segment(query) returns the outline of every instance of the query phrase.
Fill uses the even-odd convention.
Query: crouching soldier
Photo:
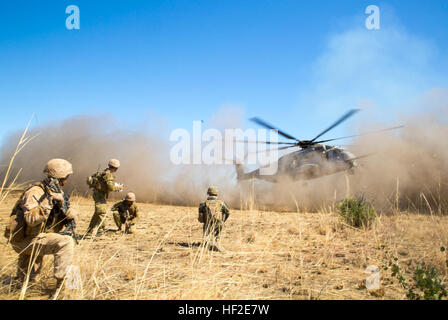
[[[225,251],[223,247],[219,245],[218,241],[224,224],[228,218],[230,214],[229,210],[226,204],[222,201],[218,199],[218,190],[215,186],[210,186],[207,191],[208,196],[206,201],[200,204],[199,209],[199,214],[198,218],[199,222],[203,223],[203,233],[204,241],[210,250],[219,251]]]
[[[28,280],[33,282],[41,270],[44,255],[54,255],[54,276],[57,281],[57,290],[61,285],[71,265],[72,265],[74,244],[71,236],[58,234],[67,222],[74,222],[76,215],[73,209],[68,208],[62,188],[73,171],[72,166],[68,161],[61,159],[51,159],[43,170],[47,177],[43,181],[36,183],[25,190],[15,205],[10,216],[9,224],[6,228],[5,234],[15,251],[19,254],[18,261],[17,278],[22,283],[26,280],[26,276],[29,276]],[[65,206],[65,210],[60,209]]]
[[[138,212],[138,208],[135,203],[136,197],[134,193],[128,193],[123,201],[114,204],[112,208],[113,216],[115,222],[118,228],[118,232],[122,230],[122,225],[125,225],[124,232],[128,234],[133,234],[132,228],[135,224],[137,219]]]

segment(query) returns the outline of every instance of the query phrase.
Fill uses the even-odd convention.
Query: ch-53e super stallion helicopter
[[[354,135],[324,140],[317,140],[323,135],[331,130],[346,120],[359,111],[359,109],[352,109],[345,114],[330,126],[311,140],[300,140],[294,137],[258,118],[251,118],[250,120],[268,129],[277,131],[282,136],[295,142],[244,141],[236,141],[244,143],[260,143],[272,145],[286,145],[275,149],[268,149],[265,151],[282,150],[297,147],[301,149],[285,155],[278,159],[277,167],[278,169],[276,173],[272,175],[265,175],[260,172],[261,168],[245,173],[242,164],[234,163],[236,168],[238,181],[251,179],[255,178],[272,182],[277,182],[286,177],[293,180],[309,180],[344,171],[348,171],[352,174],[357,166],[356,160],[368,155],[363,155],[357,157],[350,152],[340,147],[323,144],[327,142],[376,133],[384,131],[397,129],[404,126],[393,127],[381,130]]]

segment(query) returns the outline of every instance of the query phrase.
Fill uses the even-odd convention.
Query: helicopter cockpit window
[[[329,160],[342,160],[342,156],[340,150],[336,149],[332,149],[328,151],[327,154]]]

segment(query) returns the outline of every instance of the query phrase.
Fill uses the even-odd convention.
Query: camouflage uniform
[[[114,220],[119,230],[121,231],[122,225],[126,223],[126,214],[128,213],[127,221],[128,223],[128,228],[124,231],[127,233],[133,233],[132,226],[136,224],[137,219],[138,215],[138,208],[132,200],[127,200],[129,195],[128,193],[125,200],[115,203],[111,210],[113,213]]]
[[[19,254],[17,276],[22,282],[29,271],[30,281],[34,280],[41,270],[43,258],[43,256],[50,254],[54,255],[54,277],[61,283],[67,272],[68,267],[72,264],[73,258],[73,249],[74,245],[73,240],[70,236],[57,234],[63,226],[61,217],[52,214],[52,219],[50,219],[50,214],[58,201],[62,198],[64,194],[61,188],[61,193],[56,193],[47,188],[52,178],[48,178],[43,181],[32,186],[26,189],[14,207],[13,212],[23,219],[24,226],[17,232],[10,235],[10,242],[14,250]],[[77,218],[75,213],[71,208],[67,213],[67,218],[72,219]],[[16,219],[10,219],[10,226],[13,220],[17,221],[17,217]],[[53,159],[59,161],[66,161],[61,159]],[[71,164],[69,170],[71,173]],[[67,162],[62,164],[70,164]]]
[[[107,212],[107,200],[110,192],[115,192],[120,190],[120,187],[115,185],[115,177],[108,168],[103,171],[101,184],[102,186],[101,190],[93,189],[93,199],[95,203],[95,211],[91,219],[87,232],[88,233],[92,232],[95,229],[100,229],[105,230],[105,220]]]
[[[216,187],[209,187],[208,192],[207,191],[208,196],[206,201],[200,204],[198,211],[199,212],[198,221],[203,223],[203,235],[205,243],[210,247],[208,248],[219,251],[223,251],[223,249],[218,243],[218,241],[224,225],[230,214],[229,208],[227,206],[224,202],[218,199],[218,192]]]

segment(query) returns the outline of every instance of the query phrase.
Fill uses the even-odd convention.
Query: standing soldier
[[[54,276],[57,280],[57,288],[60,287],[73,261],[73,239],[69,236],[56,233],[60,231],[64,224],[75,220],[76,214],[70,207],[62,216],[60,208],[67,205],[62,188],[71,174],[73,174],[72,166],[68,161],[61,159],[51,159],[46,166],[43,172],[48,176],[43,181],[33,184],[25,190],[13,208],[5,234],[15,251],[19,254],[18,263],[17,277],[20,282],[24,282],[29,274],[28,280],[32,282],[41,270],[43,257],[50,254],[54,255]]]
[[[112,174],[117,171],[120,166],[120,161],[113,159],[108,162],[108,168],[102,172],[98,172],[88,178],[87,183],[93,190],[93,197],[95,204],[95,211],[91,219],[87,232],[87,234],[92,232],[105,231],[105,220],[107,212],[107,200],[110,192],[117,192],[123,190],[123,185],[117,184],[115,181],[115,176]]]
[[[123,201],[115,203],[111,210],[113,213],[113,217],[116,224],[118,228],[118,232],[122,230],[122,226],[124,223],[125,227],[124,233],[128,234],[132,234],[133,232],[131,228],[136,223],[138,212],[138,208],[135,203],[136,197],[134,193],[128,193]]]
[[[209,249],[222,252],[225,250],[218,244],[219,237],[222,231],[223,226],[225,222],[228,218],[230,214],[229,210],[226,204],[222,201],[218,199],[218,191],[217,187],[210,186],[207,191],[208,196],[206,201],[200,204],[199,208],[199,212],[198,221],[203,223],[203,232],[204,240]]]

